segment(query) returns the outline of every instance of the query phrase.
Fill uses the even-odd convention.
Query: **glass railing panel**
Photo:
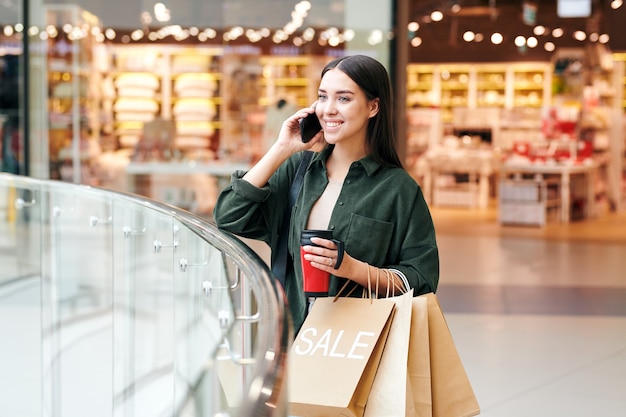
[[[231,277],[236,277],[236,285],[234,301],[238,314],[235,325],[226,337],[216,358],[215,373],[219,375],[229,375],[228,384],[223,386],[225,399],[224,404],[231,406],[236,403],[240,406],[232,415],[281,416],[286,415],[286,398],[285,381],[286,351],[282,348],[289,345],[293,336],[290,331],[291,327],[287,316],[276,317],[283,304],[282,291],[271,285],[260,285],[264,282],[274,282],[267,269],[252,268],[253,262],[241,262],[252,255],[236,250],[224,250],[227,267]],[[272,302],[261,303],[257,300],[271,300]],[[256,397],[256,402],[245,401]],[[268,326],[269,322],[274,322],[275,326]],[[272,374],[276,379],[266,378]],[[265,373],[265,380],[259,377]],[[264,262],[257,258],[259,265]],[[254,343],[247,343],[253,339]]]
[[[39,203],[39,183],[20,177],[7,176],[6,187],[2,187],[2,194],[0,198],[0,223],[2,228],[0,238],[0,254],[2,261],[0,272],[0,282],[39,275],[40,261],[39,247],[38,243],[40,234]]]
[[[264,263],[246,245],[233,245],[233,240],[204,235],[202,236],[222,253],[231,291],[231,300],[236,312],[235,321],[210,361],[204,369],[199,382],[189,390],[192,397],[188,399],[185,410],[180,410],[187,416],[221,415],[244,416],[285,416],[286,393],[284,389],[285,349],[292,337],[286,318],[281,312],[284,301],[281,295],[274,286],[267,267],[258,267]],[[221,414],[213,410],[221,410]]]
[[[38,417],[42,415],[41,367],[42,341],[40,303],[41,299],[40,270],[41,263],[40,252],[40,235],[41,225],[39,213],[40,196],[39,183],[22,177],[7,176],[0,174],[0,379],[0,415],[11,415],[29,417]],[[19,352],[18,356],[9,352]]]
[[[90,415],[123,417],[171,415],[188,417],[213,415],[268,416],[284,415],[284,368],[290,334],[281,293],[276,292],[269,270],[250,249],[234,238],[191,214],[141,198],[72,184],[0,175],[0,262],[0,335],[3,340],[0,356],[0,392],[7,393],[0,402],[0,415],[67,417]]]
[[[225,399],[221,393],[226,382],[233,378],[232,372],[207,378],[206,369],[215,369],[215,355],[221,348],[225,335],[229,333],[236,320],[235,304],[233,296],[238,284],[236,277],[229,276],[225,258],[222,252],[204,241],[189,228],[180,227],[180,250],[177,259],[178,267],[174,274],[176,301],[175,325],[176,329],[175,345],[177,353],[175,365],[176,374],[175,387],[175,404],[183,403],[190,390],[194,392],[194,416],[216,415],[223,410]]]
[[[43,387],[43,407],[53,416],[111,415],[113,351],[111,342],[113,338],[112,299],[113,287],[112,252],[113,244],[111,195],[84,187],[70,187],[65,184],[50,182],[42,186],[41,213],[43,226],[42,241],[42,279]]]
[[[222,253],[210,245],[170,214],[116,199],[114,211],[115,259],[115,355],[121,359],[115,361],[115,415],[172,415],[177,405],[184,401],[192,387],[205,392],[215,392],[218,386],[201,377],[217,347],[234,321],[235,314],[230,296],[230,287]],[[220,410],[221,402],[208,401],[205,405],[197,404],[202,411],[212,405],[214,414]]]
[[[155,415],[167,415],[171,413],[173,401],[174,371],[174,259],[180,248],[180,227],[172,216],[117,199],[114,208],[115,241],[114,250],[115,273],[114,278],[114,416]]]

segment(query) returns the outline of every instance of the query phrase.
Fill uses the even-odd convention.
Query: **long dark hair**
[[[351,78],[364,92],[368,100],[379,99],[379,110],[376,116],[370,119],[368,124],[366,142],[367,147],[373,159],[382,165],[403,167],[396,150],[396,143],[393,122],[392,90],[388,73],[384,66],[376,59],[363,55],[352,55],[336,59],[328,63],[322,71],[321,78],[331,69],[339,69]]]

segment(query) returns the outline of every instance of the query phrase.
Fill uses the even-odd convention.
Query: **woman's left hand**
[[[366,288],[370,285],[375,285],[379,294],[389,294],[393,295],[400,294],[405,290],[397,290],[403,287],[403,283],[398,283],[395,274],[389,275],[382,275],[383,269],[369,265],[365,262],[354,258],[344,251],[342,259],[338,268],[336,269],[338,256],[341,259],[337,245],[334,241],[315,237],[310,239],[316,246],[309,245],[303,246],[305,253],[304,258],[309,261],[313,267],[327,272],[337,277],[349,279]],[[387,280],[390,276],[393,280]]]
[[[343,252],[342,256],[340,256],[340,251],[337,245],[334,241],[317,237],[312,237],[311,242],[318,246],[308,245],[302,247],[305,253],[304,258],[312,263],[310,264],[318,269],[328,272],[336,277],[349,278],[353,275],[353,270],[360,262],[350,256],[347,252]],[[338,269],[337,267],[338,261],[340,262]]]

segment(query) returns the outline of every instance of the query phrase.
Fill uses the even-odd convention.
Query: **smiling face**
[[[322,125],[326,142],[335,145],[342,144],[362,147],[365,141],[369,119],[378,113],[378,99],[368,100],[362,89],[347,75],[336,67],[326,72],[322,78],[318,93],[318,101],[316,107],[316,113]]]

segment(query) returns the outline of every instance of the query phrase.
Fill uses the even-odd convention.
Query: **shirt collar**
[[[367,175],[370,176],[376,172],[381,166],[380,164],[375,161],[370,155],[365,156],[365,157],[358,161],[364,169]],[[320,164],[325,167],[326,161],[334,149],[334,145],[327,145],[322,151],[314,156],[313,163]]]

